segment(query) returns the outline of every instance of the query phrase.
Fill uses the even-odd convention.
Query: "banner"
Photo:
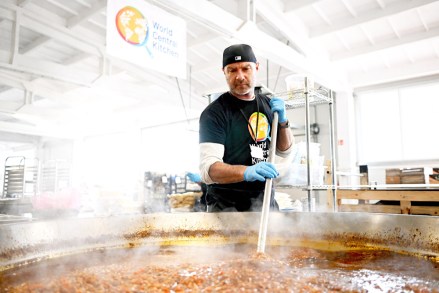
[[[108,0],[107,5],[107,32],[106,36],[107,48],[107,53],[112,56],[122,59],[140,66],[150,68],[171,76],[175,76],[181,78],[186,78],[186,24],[184,20],[169,13],[157,7],[151,5],[142,0]]]

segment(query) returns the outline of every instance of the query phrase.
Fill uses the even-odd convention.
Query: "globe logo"
[[[253,139],[254,140],[258,142],[264,141],[268,138],[270,129],[270,125],[269,125],[267,117],[262,113],[255,112],[250,116],[249,120],[249,124],[248,127],[250,134]],[[259,118],[257,117],[259,114]],[[256,139],[255,135],[257,135]]]
[[[116,16],[116,26],[118,31],[120,35],[124,40],[130,44],[139,46],[143,46],[146,42],[148,38],[149,29],[148,28],[147,20],[138,9],[130,6],[127,6],[121,9],[120,9]]]

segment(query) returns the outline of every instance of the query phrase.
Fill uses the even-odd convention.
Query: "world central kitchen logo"
[[[152,27],[152,33],[150,33],[151,28],[148,24],[148,20],[138,9],[131,6],[126,6],[118,11],[116,18],[116,26],[120,36],[128,43],[135,46],[145,47],[151,57],[152,57],[152,53],[150,49],[147,45],[150,35],[152,38],[151,49],[171,57],[178,58],[178,43],[174,40],[172,28],[162,25],[154,20]]]

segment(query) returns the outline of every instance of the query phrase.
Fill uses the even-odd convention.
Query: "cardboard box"
[[[401,184],[401,169],[396,169],[392,168],[394,169],[386,169],[386,184]]]
[[[399,176],[386,176],[386,184],[401,184],[401,177]]]
[[[429,184],[429,176],[432,172],[432,168],[427,168],[422,167],[418,168],[405,168],[401,170],[401,183],[404,184]]]
[[[423,184],[428,183],[430,182],[426,182],[424,174],[411,174],[409,175],[405,175],[401,176],[401,184]]]

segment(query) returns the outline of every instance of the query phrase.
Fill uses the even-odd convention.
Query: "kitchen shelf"
[[[332,96],[329,90],[325,89],[309,90],[308,92],[303,89],[299,90],[296,90],[276,93],[275,96],[281,98],[285,101],[286,109],[293,109],[306,107],[306,98],[308,95],[309,104],[310,106],[315,105],[324,104],[333,102]]]
[[[307,169],[307,186],[299,185],[296,186],[292,185],[288,186],[282,185],[276,187],[281,188],[299,188],[307,191],[308,195],[308,211],[312,211],[312,192],[318,190],[332,190],[333,210],[337,211],[336,199],[337,187],[335,167],[336,169],[334,118],[334,104],[333,93],[331,90],[321,87],[316,89],[309,87],[310,81],[308,77],[304,77],[304,86],[303,88],[272,94],[272,96],[279,97],[284,100],[286,109],[290,109],[305,108],[305,134],[307,159],[306,163]],[[321,104],[327,104],[329,107],[329,139],[331,163],[331,185],[315,185],[311,184],[311,175],[310,152],[311,137],[310,106]]]
[[[35,195],[37,191],[38,181],[38,172],[39,164],[37,159],[31,159],[20,156],[12,156],[6,158],[5,165],[2,198],[18,198],[29,197]]]
[[[42,163],[41,174],[40,192],[56,192],[66,187],[70,186],[70,165],[67,161],[63,160],[49,160]]]
[[[307,185],[276,185],[276,188],[279,189],[298,189],[305,190],[305,191],[309,190],[309,186]],[[336,188],[334,185],[311,185],[311,190],[326,190]]]

